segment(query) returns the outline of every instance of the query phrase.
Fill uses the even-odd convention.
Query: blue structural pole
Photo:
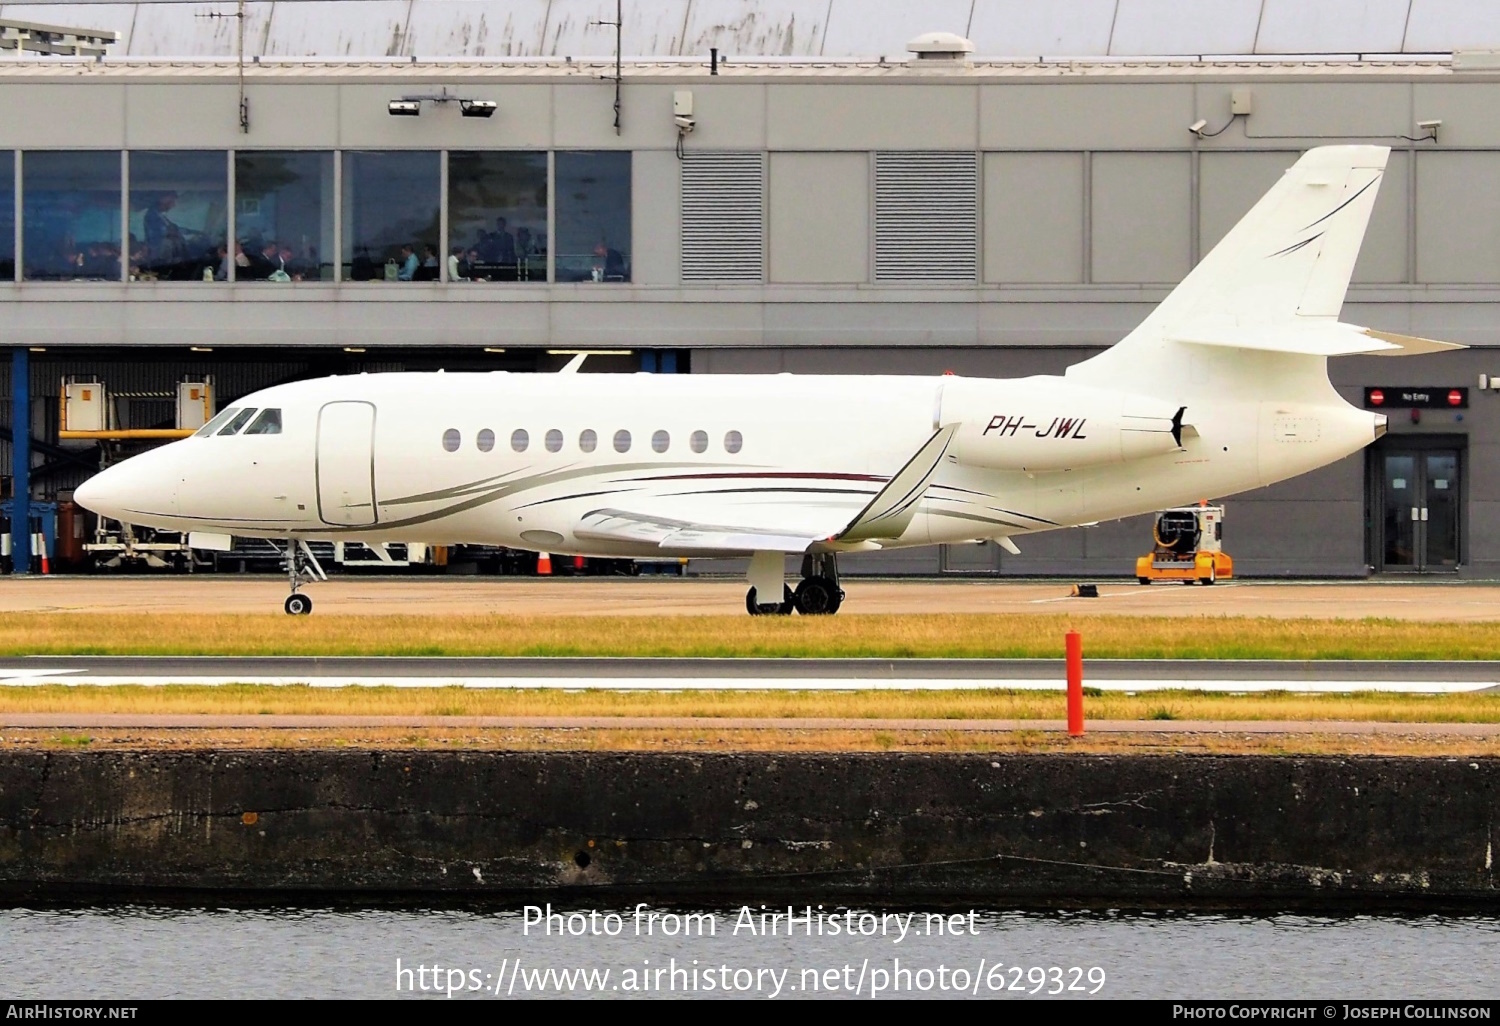
[[[31,546],[30,513],[31,428],[29,374],[29,349],[17,346],[13,348],[12,379],[12,417],[13,495],[11,525],[12,543],[12,573],[27,574],[30,569]]]

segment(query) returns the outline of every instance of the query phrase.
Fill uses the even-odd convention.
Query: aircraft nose
[[[160,455],[161,449],[131,458],[105,470],[84,482],[74,492],[74,501],[100,516],[131,523],[150,523],[153,515],[170,516],[176,513],[176,483]]]

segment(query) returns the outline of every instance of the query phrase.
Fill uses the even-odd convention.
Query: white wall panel
[[[980,146],[985,150],[1181,148],[1194,115],[1193,86],[1186,84],[1161,84],[1140,85],[1048,83],[980,86]]]
[[[861,283],[869,280],[869,227],[872,213],[869,197],[870,164],[867,153],[772,153],[770,159],[769,195],[770,277],[773,282],[798,283]]]
[[[1188,272],[1190,256],[1190,204],[1191,166],[1188,154],[1097,154],[1092,157],[1092,278],[1097,283],[1176,283]]]
[[[989,153],[984,155],[983,281],[998,283],[1066,283],[1083,281],[1083,213],[1084,207],[1083,156],[1075,153]]]
[[[680,278],[679,222],[680,205],[678,200],[680,165],[672,151],[641,151],[632,156],[632,243],[631,266],[633,282],[644,285],[676,285]]]
[[[1304,84],[1282,83],[1253,83],[1254,112],[1244,123],[1243,130],[1249,138],[1257,140],[1313,138],[1331,141],[1350,141],[1373,137],[1388,141],[1388,137],[1416,132],[1410,113],[1410,86],[1403,83],[1362,82],[1358,83],[1321,83],[1314,87]]]
[[[1492,153],[1419,152],[1417,162],[1417,281],[1421,283],[1500,283],[1500,154]]]
[[[173,85],[132,84],[126,88],[126,146],[132,148],[226,148],[248,142],[239,125],[238,91],[235,85],[202,85],[189,91]]]
[[[0,139],[6,147],[27,148],[57,147],[66,148],[121,148],[125,143],[125,87],[119,83],[88,85],[6,84],[0,104]]]
[[[767,143],[772,150],[883,149],[976,149],[975,129],[977,96],[975,88],[962,82],[951,85],[767,85]]]
[[[890,61],[903,61],[910,57],[905,45],[914,37],[925,32],[942,31],[968,37],[970,16],[974,0],[924,0],[920,4],[906,0],[830,0],[827,28],[821,50],[821,56],[847,58],[885,55]]]
[[[1252,53],[1262,0],[1195,0],[1187,4],[1179,0],[1119,0],[1109,52],[1113,55],[1147,55]]]
[[[1038,3],[1033,0],[984,0],[974,4],[968,38],[976,45],[976,55],[1014,56],[1020,55],[1101,56],[1107,55],[1117,0],[1070,0],[1066,3]]]
[[[1411,0],[1265,0],[1254,52],[1262,54],[1344,52],[1400,52]]]

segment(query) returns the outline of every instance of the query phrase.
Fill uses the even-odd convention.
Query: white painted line
[[[171,676],[72,676],[80,671],[39,670],[24,676],[0,677],[0,686],[66,685],[71,686],[263,685],[272,686],[434,688],[653,691],[710,690],[738,691],[967,690],[1063,690],[1062,678],[949,678],[613,677],[443,677]],[[1213,679],[1129,679],[1085,680],[1086,687],[1115,692],[1163,691],[1341,693],[1364,691],[1399,693],[1456,693],[1482,690],[1495,685],[1484,681],[1248,680]]]

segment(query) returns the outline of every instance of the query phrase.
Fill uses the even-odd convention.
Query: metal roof
[[[921,0],[623,0],[623,49],[626,57],[705,57],[711,46],[732,57],[906,59],[905,43],[923,31],[953,32],[972,40],[978,57],[1133,57],[1159,55],[1407,54],[1500,49],[1500,4],[1460,0]],[[249,56],[532,58],[614,56],[613,0],[254,0],[246,5],[245,52]],[[121,40],[111,51],[119,56],[196,58],[234,55],[237,43],[236,4],[161,0],[134,3],[0,3],[0,18],[117,31]]]

